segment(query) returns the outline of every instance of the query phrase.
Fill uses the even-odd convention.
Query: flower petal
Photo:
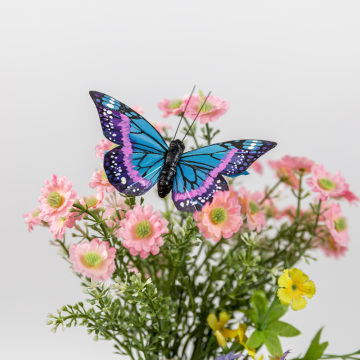
[[[282,288],[278,290],[277,294],[281,303],[288,306],[291,302],[293,298],[291,289],[282,289]]]
[[[295,298],[292,303],[291,306],[293,310],[299,310],[305,308],[305,307],[307,303],[306,299],[304,297],[298,296],[300,297]]]
[[[239,339],[240,343],[244,345],[247,341],[247,336],[246,338],[245,334],[247,327],[245,324],[239,324],[238,331],[237,329],[237,334],[239,337]]]
[[[216,339],[217,337],[218,342],[221,347],[225,347],[226,346],[226,342],[224,337],[223,336],[220,332],[220,331],[217,330],[215,333]]]
[[[310,280],[299,286],[298,289],[301,293],[301,295],[305,295],[310,299],[315,294],[316,290],[316,288],[314,282]]]
[[[238,334],[237,330],[233,330],[225,328],[221,330],[220,330],[224,337],[229,338],[235,338]]]
[[[250,355],[254,360],[255,358],[256,350],[252,348],[247,347],[249,346],[244,345],[245,349],[248,351],[248,355]]]
[[[293,268],[289,270],[289,272],[290,276],[293,281],[294,282],[298,284],[302,284],[310,279],[309,278],[309,277],[300,270],[295,268]]]
[[[219,320],[219,327],[221,327],[225,326],[228,322],[230,318],[230,315],[227,313],[223,311],[221,313],[220,311]]]
[[[279,277],[278,282],[279,287],[288,288],[290,288],[292,285],[292,281],[289,276],[289,270],[287,269],[285,269],[283,274]]]
[[[212,330],[216,331],[218,327],[218,324],[216,316],[213,314],[209,314],[207,318],[207,322],[210,327]]]

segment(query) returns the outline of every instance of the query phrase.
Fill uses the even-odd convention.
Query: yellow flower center
[[[86,265],[90,267],[95,267],[99,266],[102,262],[102,259],[100,255],[96,252],[89,252],[84,255],[84,260]]]
[[[260,210],[260,209],[256,203],[252,201],[249,202],[249,207],[252,214],[255,214],[259,212]]]
[[[66,217],[59,217],[58,222],[58,224],[56,224],[60,227],[62,227],[63,226],[65,221],[66,221]]]
[[[221,208],[214,208],[210,213],[210,219],[212,223],[217,225],[222,223],[226,220],[227,216],[226,212],[224,208],[220,207]]]
[[[32,215],[33,218],[34,216],[34,218],[38,216],[40,214],[40,210],[38,209],[34,211]]]
[[[57,208],[60,207],[63,201],[63,199],[61,195],[57,192],[51,192],[48,197],[47,199],[47,203],[53,208]]]
[[[169,104],[169,108],[171,109],[175,109],[180,107],[182,103],[182,100],[180,99],[176,99],[174,100]]]
[[[198,109],[199,111],[202,106],[201,113],[205,113],[209,111],[213,108],[213,105],[210,103],[206,102],[204,106],[202,108],[203,103],[203,102],[199,104],[198,107]]]
[[[340,232],[347,229],[347,223],[345,218],[344,217],[340,217],[335,220],[335,229]]]
[[[149,221],[145,220],[144,220],[135,226],[135,233],[138,238],[145,238],[151,235],[152,231],[151,225],[150,225]]]
[[[296,291],[297,288],[295,284],[293,283],[291,287],[293,291]]]
[[[331,190],[335,188],[336,184],[330,180],[326,178],[321,178],[318,182],[321,188],[323,188],[325,190]]]
[[[91,197],[87,199],[86,198],[86,203],[88,207],[91,207],[97,204],[97,200],[96,197]]]

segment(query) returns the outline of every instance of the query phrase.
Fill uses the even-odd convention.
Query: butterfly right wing
[[[104,135],[107,139],[119,146],[106,153],[104,157],[104,170],[109,181],[120,193],[137,196],[142,195],[155,185],[158,180],[159,176],[164,164],[166,151],[168,150],[168,146],[158,131],[151,125],[140,115],[126,105],[107,95],[97,92],[91,91],[90,94],[95,104],[99,114],[100,120]]]
[[[237,140],[214,144],[193,150],[183,154],[177,166],[177,172],[174,181],[172,197],[177,209],[181,211],[192,212],[200,210],[207,201],[212,201],[213,194],[217,191],[227,191],[229,188],[224,176],[234,177],[247,174],[248,167],[261,156],[276,146],[275,142],[264,140]]]

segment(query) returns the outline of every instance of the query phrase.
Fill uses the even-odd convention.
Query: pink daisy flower
[[[136,112],[141,115],[145,114],[144,113],[143,106],[133,105],[131,108]]]
[[[326,238],[324,243],[321,246],[322,250],[324,251],[326,256],[331,257],[333,257],[337,259],[342,256],[344,256],[348,249],[347,246],[343,246],[337,243],[331,235],[329,234]]]
[[[90,243],[84,242],[79,245],[74,243],[70,249],[70,261],[73,265],[73,271],[77,272],[90,279],[96,281],[105,281],[110,279],[115,270],[115,262],[114,262],[116,250],[114,247],[109,247],[109,243],[105,241],[99,241],[99,239],[93,239]]]
[[[133,209],[126,212],[125,216],[126,218],[120,221],[121,227],[118,234],[124,239],[123,244],[124,247],[129,249],[130,253],[135,256],[139,254],[141,258],[147,258],[151,254],[156,255],[160,251],[159,247],[163,245],[164,241],[161,235],[169,232],[167,227],[168,221],[160,215],[158,211],[153,212],[152,206],[150,205],[143,207],[139,205],[135,205]]]
[[[125,198],[119,195],[115,192],[105,198],[105,211],[103,215],[104,219],[112,216],[118,213],[118,215],[119,213],[121,218],[124,218],[124,212],[125,212],[131,209],[130,206],[125,203]]]
[[[91,188],[96,189],[96,192],[102,192],[107,191],[105,192],[111,193],[115,191],[115,189],[109,182],[107,178],[106,174],[104,170],[99,170],[94,173],[92,177],[92,181],[88,184]]]
[[[207,202],[203,206],[201,211],[196,211],[193,215],[199,229],[206,239],[211,239],[217,243],[222,238],[230,238],[234,233],[238,232],[243,222],[240,212],[240,207],[236,197],[231,197],[229,191],[218,191],[214,193],[213,200],[211,203]]]
[[[349,236],[348,231],[347,222],[345,218],[342,213],[341,208],[339,204],[331,203],[329,209],[325,211],[323,215],[325,220],[325,223],[329,231],[333,238],[336,243],[342,246],[346,246],[349,241]]]
[[[96,157],[103,159],[105,153],[117,146],[117,145],[106,139],[104,139],[99,142],[99,144],[95,147],[96,153]]]
[[[156,122],[152,124],[157,131],[161,134],[163,134],[165,131],[166,130],[172,129],[172,126],[170,125],[159,122]]]
[[[85,202],[89,209],[95,209],[99,208],[102,204],[104,199],[104,193],[102,192],[98,192],[97,194],[89,196],[84,197],[79,201],[81,205],[85,206]]]
[[[158,104],[158,108],[162,111],[165,111],[162,115],[165,119],[171,115],[180,115],[184,112],[185,106],[185,100],[189,98],[186,96],[182,99],[179,98],[175,99],[165,99],[161,100]]]
[[[280,179],[286,184],[296,189],[299,189],[299,180],[297,176],[295,174],[292,168],[289,167],[288,164],[281,160],[277,161],[268,160],[268,164],[271,165],[269,166],[275,170],[278,177]]]
[[[75,225],[76,221],[81,219],[81,217],[74,217],[78,214],[75,212],[69,212],[66,217],[59,217],[51,220],[49,230],[55,240],[56,239],[61,240],[65,234],[66,228],[71,228]]]
[[[359,201],[360,199],[352,192],[348,190],[347,190],[340,196],[335,198],[340,200],[341,198],[345,199],[351,204],[352,204]]]
[[[31,210],[29,213],[23,215],[23,216],[25,219],[25,223],[29,224],[28,225],[28,230],[29,232],[33,230],[34,226],[36,226],[40,224],[41,220],[38,216],[40,212],[39,208]]]
[[[204,106],[202,106],[204,99],[203,95],[200,92],[200,95],[193,95],[187,108],[186,115],[190,118],[194,120],[201,107],[202,109],[197,119],[201,124],[205,124],[209,122],[213,122],[219,119],[219,117],[223,115],[228,111],[229,107],[229,103],[221,99],[211,95],[208,98]],[[184,103],[185,105],[189,100],[187,99]]]
[[[310,173],[311,171],[312,166],[315,165],[315,162],[306,158],[307,157],[295,157],[287,155],[280,160],[284,165],[292,170],[297,171],[301,171],[306,173]]]
[[[243,186],[239,189],[238,197],[239,195],[239,202],[241,206],[241,210],[242,214],[246,214],[247,218],[247,223],[250,230],[252,231],[256,230],[257,232],[261,231],[262,226],[266,227],[267,225],[266,218],[264,213],[261,208],[260,202],[263,198],[263,194],[258,191],[252,193]]]
[[[72,206],[77,196],[76,191],[71,189],[73,184],[69,181],[68,182],[66,177],[58,177],[54,174],[51,180],[45,180],[45,186],[41,188],[42,195],[39,199],[40,204],[39,208],[40,212],[38,216],[42,220],[49,222],[50,220],[61,216],[62,217],[66,216],[68,211]]]
[[[316,165],[311,168],[312,174],[312,178],[307,179],[307,183],[310,187],[312,191],[320,193],[320,200],[326,200],[330,197],[342,197],[348,190],[348,185],[345,181],[345,179],[341,176],[340,172],[334,175],[326,171],[323,165]]]
[[[256,172],[261,175],[263,174],[263,168],[262,164],[258,161],[256,161],[251,165],[250,169],[254,170]]]

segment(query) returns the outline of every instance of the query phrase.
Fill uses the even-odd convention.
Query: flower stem
[[[260,201],[260,205],[267,199],[270,197],[270,196],[282,182],[282,179],[279,179],[277,183],[267,192],[266,193],[263,199]]]
[[[244,266],[244,270],[242,276],[240,280],[240,282],[243,281],[246,276],[248,272],[248,267],[249,269],[250,262],[252,251],[253,245],[250,245],[247,258],[245,268]],[[236,289],[235,287],[235,289],[234,292]]]
[[[69,255],[69,251],[65,245],[65,244],[64,242],[60,240],[56,240],[57,244],[58,242],[59,244],[62,248],[68,257],[69,257],[70,253]]]
[[[207,122],[205,126],[206,126],[207,136],[206,136],[208,144],[209,145],[211,145],[211,139],[212,141],[211,137],[211,133],[210,128]]]

